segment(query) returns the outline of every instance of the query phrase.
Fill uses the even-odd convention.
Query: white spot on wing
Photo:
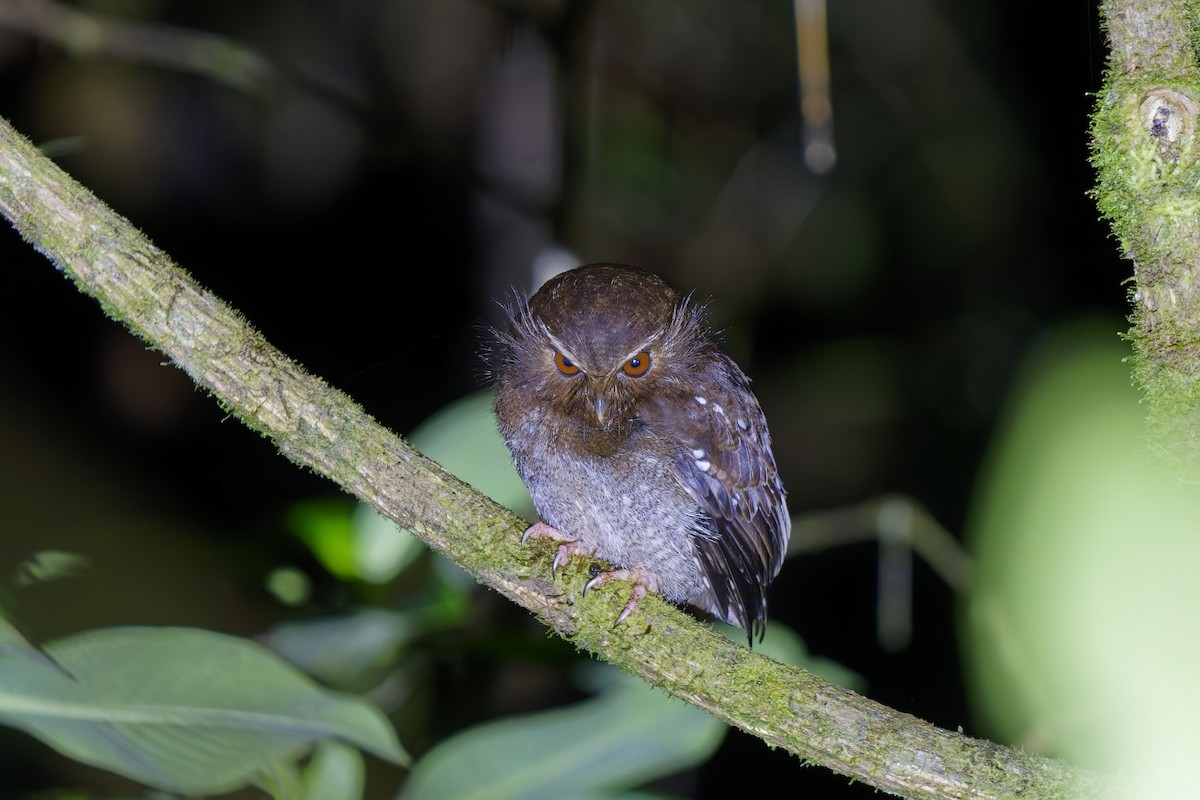
[[[708,471],[711,465],[709,461],[701,460],[697,460],[695,465],[700,471],[704,472]]]
[[[694,398],[697,403],[703,406],[707,404],[707,399],[702,396],[695,396]]]
[[[747,430],[747,424],[745,420],[741,418],[738,418],[736,423],[739,428],[743,430]]]
[[[714,402],[713,407],[713,411],[718,414],[722,415],[726,414],[722,406]]]
[[[702,459],[705,457],[706,453],[704,449],[692,449],[692,454],[695,459]]]

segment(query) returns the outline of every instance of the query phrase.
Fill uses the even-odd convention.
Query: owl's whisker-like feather
[[[553,349],[567,358],[575,364],[580,367],[583,372],[587,373],[591,372],[590,365],[586,365],[584,360],[567,345],[551,333],[544,324],[538,325],[541,333],[551,345]]]

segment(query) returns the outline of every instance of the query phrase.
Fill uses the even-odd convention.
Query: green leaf
[[[158,788],[188,794],[210,794],[230,791],[252,781],[282,775],[280,764],[298,758],[316,742],[334,739],[346,741],[391,761],[403,764],[407,759],[382,713],[361,699],[326,691],[263,647],[245,639],[187,628],[110,628],[87,632],[47,645],[46,651],[70,676],[50,665],[23,658],[0,658],[0,722],[25,731],[72,758],[110,770]]]
[[[15,655],[30,657],[40,654],[34,646],[8,621],[0,616],[0,656]]]
[[[366,504],[359,504],[353,514],[351,532],[356,574],[361,579],[378,584],[386,583],[398,575],[427,550],[425,543],[410,531],[400,527],[394,522],[379,514],[377,510]]]
[[[15,657],[28,660],[63,673],[63,668],[38,647],[27,640],[12,624],[0,616],[0,659],[7,657]],[[0,663],[0,678],[4,675],[3,665]]]
[[[379,608],[361,608],[347,613],[279,624],[260,637],[261,641],[288,661],[326,684],[341,688],[348,688],[393,663],[402,646],[421,630],[411,615]]]
[[[24,587],[78,575],[90,568],[90,561],[84,556],[69,552],[53,550],[46,550],[33,554],[21,562],[15,571],[14,582],[17,587]]]
[[[484,800],[586,797],[635,786],[703,762],[717,749],[725,733],[725,725],[707,714],[625,675],[615,685],[595,698],[563,708],[505,719],[471,728],[438,745],[417,762],[399,797],[403,800],[438,800],[445,798]]]
[[[358,578],[358,567],[352,531],[354,504],[346,499],[339,498],[332,500],[317,500],[295,503],[287,510],[286,525],[291,532],[308,546],[311,551],[329,572],[340,579]]]
[[[276,759],[262,765],[256,770],[250,782],[264,791],[274,800],[303,800],[300,774],[296,766],[288,760]]]
[[[291,606],[299,606],[305,603],[312,597],[312,585],[310,579],[302,570],[289,566],[279,566],[272,570],[264,580],[264,585],[275,597],[281,603]]]
[[[365,783],[365,770],[362,758],[358,751],[338,742],[331,741],[318,744],[304,777],[304,800],[358,800],[362,797]]]

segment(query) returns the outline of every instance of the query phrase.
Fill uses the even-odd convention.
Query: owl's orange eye
[[[648,352],[642,351],[628,359],[622,366],[622,371],[627,375],[633,377],[639,377],[645,374],[650,369],[651,363],[651,358]]]
[[[554,363],[559,372],[566,376],[572,376],[580,373],[580,368],[573,362],[561,353],[557,352],[554,355]]]

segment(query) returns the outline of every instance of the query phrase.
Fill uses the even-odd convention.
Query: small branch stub
[[[1195,120],[1200,108],[1192,98],[1175,90],[1159,88],[1149,91],[1140,104],[1139,113],[1143,126],[1155,141],[1161,155],[1173,161],[1178,160],[1181,151],[1190,146],[1195,129]]]

